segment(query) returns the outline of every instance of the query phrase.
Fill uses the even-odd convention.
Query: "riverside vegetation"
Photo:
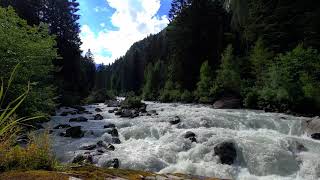
[[[81,17],[77,14],[79,3],[75,0],[43,0],[39,1],[27,0],[0,0],[0,75],[1,79],[0,100],[0,173],[7,172],[6,174],[0,174],[0,178],[16,177],[21,178],[21,174],[8,171],[21,170],[40,177],[51,175],[63,178],[73,177],[90,178],[119,176],[126,178],[134,177],[139,180],[138,174],[145,176],[158,176],[151,173],[135,171],[99,169],[91,166],[61,165],[52,154],[50,130],[39,135],[39,131],[32,131],[42,127],[42,123],[49,121],[59,107],[70,106],[76,109],[78,114],[87,114],[79,105],[104,102],[119,96],[130,97],[123,104],[122,110],[111,110],[121,116],[133,118],[141,114],[153,117],[158,112],[146,112],[146,105],[140,103],[141,99],[153,101],[213,104],[217,108],[246,108],[308,116],[319,116],[320,108],[320,26],[319,22],[320,12],[320,1],[316,0],[295,1],[289,0],[227,0],[173,0],[169,15],[170,21],[169,26],[158,34],[149,36],[143,40],[135,43],[124,56],[109,65],[95,65],[93,55],[90,50],[83,54],[80,49],[81,41],[79,37],[80,27],[77,21]],[[312,132],[312,137],[318,140],[318,132]],[[35,172],[31,170],[47,170],[53,172],[41,171]],[[180,123],[179,116],[174,122]],[[93,174],[86,172],[94,170]]]

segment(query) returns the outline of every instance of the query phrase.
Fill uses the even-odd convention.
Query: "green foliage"
[[[320,67],[320,56],[316,49],[308,48],[304,48],[301,44],[291,51],[285,54],[281,54],[277,57],[274,65],[270,68],[262,90],[260,90],[261,106],[265,106],[268,104],[281,111],[289,109],[296,111],[304,111],[312,113],[319,110],[320,96],[320,85],[319,81]]]
[[[179,89],[179,85],[175,85],[170,79],[166,81],[165,86],[161,93],[160,97],[160,101],[163,102],[177,102],[181,100],[181,93]]]
[[[20,115],[24,116],[49,113],[54,110],[55,104],[53,101],[54,93],[54,89],[52,85],[52,75],[51,73],[53,69],[51,62],[57,57],[57,53],[54,47],[56,43],[53,36],[48,35],[49,33],[47,26],[42,24],[39,26],[29,26],[26,21],[19,18],[12,8],[4,9],[6,8],[0,8],[0,67],[1,71],[0,75],[4,78],[4,82],[8,82],[9,78],[10,72],[18,63],[20,64],[11,87],[7,94],[7,99],[15,99],[21,94],[25,92],[25,87],[30,81],[30,90],[28,94],[28,97],[21,106],[19,113]],[[4,104],[8,104],[10,102],[4,102]]]
[[[208,61],[205,61],[202,65],[200,71],[200,80],[197,84],[197,89],[196,91],[197,97],[201,103],[209,103],[212,101],[210,97],[210,89],[212,85],[213,81],[212,75],[212,71],[208,63]]]
[[[194,99],[193,95],[190,91],[186,90],[181,94],[181,101],[186,103],[190,103],[194,101]]]
[[[113,91],[109,90],[109,91],[105,89],[101,89],[97,90],[93,90],[91,93],[84,101],[85,104],[99,103],[103,103],[107,100],[115,99],[115,95]]]
[[[143,89],[143,98],[146,100],[155,100],[159,97],[160,93],[160,89],[163,85],[164,75],[165,74],[164,69],[164,65],[161,61],[157,61],[157,62],[154,66],[150,63],[147,67],[145,71],[145,83]]]
[[[22,123],[40,118],[42,117],[38,116],[40,117],[27,118],[23,117],[24,118],[17,118],[16,119],[15,114],[18,109],[25,100],[30,90],[29,85],[28,86],[24,93],[17,97],[16,99],[9,101],[8,105],[3,105],[3,101],[4,103],[6,99],[6,96],[14,79],[14,76],[19,65],[17,65],[12,72],[10,77],[6,88],[4,88],[4,86],[3,82],[1,83],[0,92],[0,142],[8,141],[6,140],[10,139],[10,137],[15,135],[18,131],[19,129],[19,125]]]
[[[236,59],[233,54],[233,49],[231,45],[229,45],[223,53],[220,67],[217,72],[216,78],[214,82],[212,89],[211,87],[211,92],[214,97],[219,97],[222,93],[239,95],[240,93],[241,82],[238,64],[235,61]]]
[[[132,109],[133,108],[139,108],[144,104],[141,102],[142,100],[141,98],[137,96],[131,95],[132,96],[127,96],[125,100],[121,103],[121,107],[126,108]]]
[[[34,135],[30,137],[31,139],[29,144],[25,148],[18,146],[12,147],[9,142],[1,143],[0,146],[0,171],[24,170],[53,170],[57,163],[52,155],[49,137],[46,134],[35,137]]]
[[[268,69],[271,63],[272,56],[268,49],[264,47],[263,42],[261,38],[260,37],[257,41],[250,54],[249,60],[251,64],[252,73],[255,79],[258,83],[262,80],[262,78]]]

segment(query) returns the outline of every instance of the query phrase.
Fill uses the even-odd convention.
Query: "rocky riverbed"
[[[318,138],[320,119],[314,118],[296,117],[280,114],[249,110],[222,110],[202,105],[167,104],[147,102],[147,107],[143,109],[116,109],[105,104],[89,105],[81,108],[77,107],[69,108],[64,107],[56,111],[58,116],[53,116],[51,121],[44,125],[50,130],[53,141],[54,152],[60,162],[87,162],[103,167],[119,168],[149,171],[159,173],[179,173],[221,178],[250,180],[271,179],[287,180],[292,179],[320,179],[320,142]]]

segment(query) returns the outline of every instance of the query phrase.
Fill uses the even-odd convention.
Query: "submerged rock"
[[[75,126],[77,127],[72,127],[66,130],[65,137],[78,138],[82,138],[84,136],[84,132],[81,130],[81,126]]]
[[[73,106],[70,107],[79,111],[85,111],[86,109],[84,107],[77,105]]]
[[[96,108],[95,111],[97,112],[101,112],[103,111],[99,108]]]
[[[101,114],[97,114],[94,116],[94,120],[103,120],[104,118]]]
[[[105,130],[106,129],[111,128],[116,128],[115,124],[109,123],[111,124],[104,125]]]
[[[91,144],[93,145],[89,145],[80,147],[80,150],[92,150],[96,148],[98,146],[95,144]]]
[[[214,147],[214,149],[215,155],[219,156],[220,160],[220,161],[222,164],[226,164],[230,165],[233,164],[237,156],[236,148],[235,147],[234,143],[230,142],[223,142]]]
[[[108,110],[108,113],[114,113],[116,111],[112,110]]]
[[[112,143],[115,144],[121,144],[121,142],[119,138],[117,137],[113,137],[112,139]]]
[[[121,103],[119,101],[115,100],[109,100],[104,103],[109,107],[120,107]]]
[[[87,118],[80,116],[82,117],[72,118],[68,121],[70,122],[86,122],[89,120]]]
[[[72,126],[68,124],[60,124],[53,128],[54,129],[62,129],[69,128]]]
[[[175,116],[172,120],[168,121],[171,123],[169,124],[175,125],[180,123],[181,121],[180,117],[179,116]]]

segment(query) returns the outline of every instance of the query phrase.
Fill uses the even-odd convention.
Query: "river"
[[[77,139],[62,137],[58,135],[66,129],[54,130],[51,135],[54,153],[60,162],[70,162],[78,154],[89,153],[94,154],[93,162],[100,167],[111,159],[118,158],[120,162],[120,168],[124,168],[164,173],[182,173],[221,178],[245,180],[287,180],[291,179],[302,180],[314,180],[320,178],[320,141],[313,140],[304,133],[303,122],[309,118],[297,117],[281,114],[250,110],[221,110],[202,105],[192,105],[148,102],[147,110],[155,110],[159,115],[141,116],[133,119],[127,118],[121,118],[107,111],[115,109],[102,104],[83,106],[93,114],[60,116],[59,114],[70,109],[62,108],[57,111],[58,116],[53,116],[51,121],[44,125],[50,129],[60,124],[69,124],[73,126],[81,126],[85,133],[84,137]],[[81,146],[96,144],[99,140],[110,142],[111,136],[103,126],[111,123],[115,124],[119,134],[120,144],[114,144],[115,150],[102,153],[96,153],[96,149],[90,150],[79,150]],[[214,153],[214,147],[218,144],[225,141],[232,142],[236,145],[237,157],[232,165],[220,164],[218,158]],[[96,108],[102,109],[103,120],[91,120]],[[89,118],[89,122],[69,122],[70,118],[82,116]],[[195,132],[197,143],[183,137],[187,131]],[[178,116],[182,121],[174,126],[168,122]]]

